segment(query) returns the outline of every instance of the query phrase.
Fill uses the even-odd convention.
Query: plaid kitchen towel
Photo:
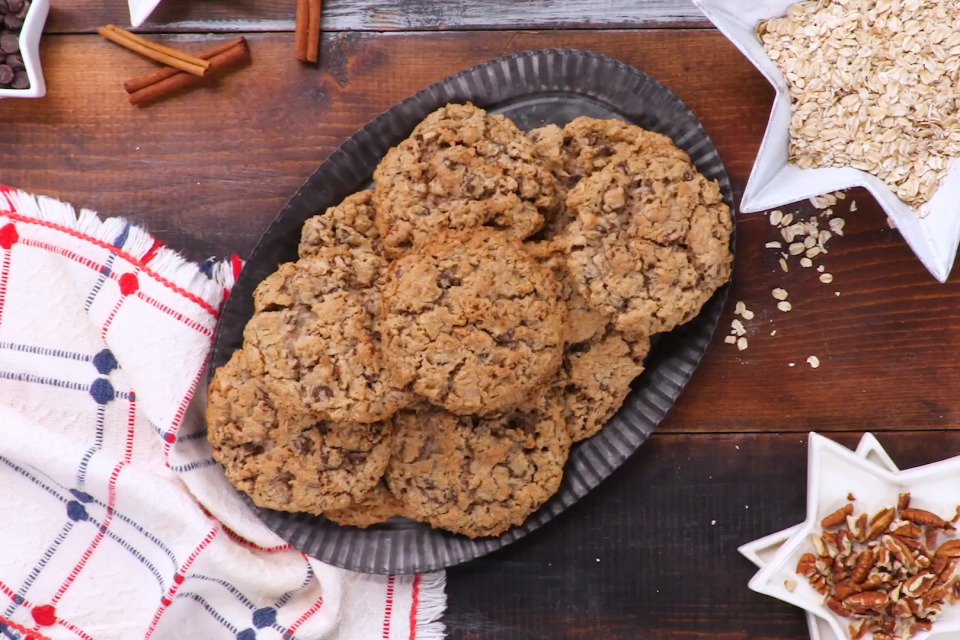
[[[0,639],[260,639],[430,639],[444,636],[439,618],[445,605],[444,574],[398,577],[363,576],[323,565],[294,550],[264,527],[238,498],[211,457],[205,437],[203,380],[219,307],[240,267],[239,260],[191,265],[138,228],[120,219],[99,220],[95,214],[0,186]]]

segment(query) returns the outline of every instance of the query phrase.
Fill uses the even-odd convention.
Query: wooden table
[[[753,568],[735,552],[740,544],[803,519],[807,431],[829,432],[844,444],[854,445],[863,431],[874,431],[902,467],[960,454],[960,390],[958,278],[940,286],[924,269],[867,194],[854,191],[858,212],[846,215],[846,236],[831,241],[823,262],[836,281],[824,286],[811,269],[779,270],[777,253],[762,246],[777,237],[764,214],[739,215],[738,252],[731,301],[743,300],[757,315],[747,324],[750,347],[743,353],[722,341],[733,315],[732,302],[702,366],[662,427],[628,463],[589,497],[533,536],[494,555],[450,571],[448,624],[453,639],[581,638],[586,639],[805,638],[806,628],[800,611],[747,590]],[[293,0],[167,0],[144,29],[194,52],[240,32],[250,40],[254,64],[205,90],[141,110],[127,106],[121,83],[152,64],[93,35],[102,23],[127,24],[124,1],[62,0],[55,2],[41,51],[50,94],[42,101],[0,101],[0,182],[63,199],[109,216],[126,215],[193,260],[248,251],[292,192],[340,142],[387,107],[443,76],[500,54],[544,47],[580,47],[616,57],[656,77],[691,106],[718,147],[740,198],[765,127],[774,94],[756,70],[684,0],[326,0],[320,69],[293,60]],[[770,290],[781,285],[789,291],[793,312],[777,312]],[[816,371],[804,362],[811,354],[823,363]],[[786,209],[812,215],[810,204]]]

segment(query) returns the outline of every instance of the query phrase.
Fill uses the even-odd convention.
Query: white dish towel
[[[203,419],[205,368],[220,305],[240,267],[239,260],[193,265],[122,219],[99,220],[91,211],[76,214],[69,205],[0,187],[0,640],[236,639],[241,640],[429,640],[443,637],[444,574],[397,577],[364,576],[323,565],[294,550],[263,526],[237,497],[210,456]]]

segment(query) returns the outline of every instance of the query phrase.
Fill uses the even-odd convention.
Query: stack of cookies
[[[282,265],[254,293],[255,313],[244,331],[244,345],[213,377],[208,407],[209,438],[229,480],[263,508],[323,515],[341,524],[366,527],[398,514],[470,537],[495,536],[521,523],[558,490],[571,443],[593,436],[619,408],[642,369],[652,336],[688,321],[730,276],[730,213],[715,182],[707,181],[669,138],[617,121],[579,118],[563,128],[552,125],[524,134],[508,119],[469,105],[448,105],[427,117],[404,142],[390,150],[374,174],[375,189],[358,193],[304,224],[297,262]]]

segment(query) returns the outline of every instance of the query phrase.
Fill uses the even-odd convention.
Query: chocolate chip
[[[363,373],[362,376],[368,383],[373,383],[377,381],[378,380],[378,376],[374,374],[371,374]]]
[[[498,336],[495,338],[498,343],[504,343],[512,341],[514,338],[514,334],[513,330],[509,330]]]
[[[10,9],[7,0],[0,0],[0,14],[5,14],[10,12]]]
[[[314,399],[319,400],[322,394],[327,398],[331,398],[334,396],[334,392],[330,387],[321,385],[315,388],[312,393]]]
[[[443,289],[449,288],[453,286],[459,286],[461,283],[461,279],[449,271],[445,270],[440,273],[437,279],[437,286]]]
[[[0,37],[0,50],[6,53],[19,53],[20,49],[18,36],[9,32],[4,32]]]
[[[17,71],[14,80],[11,84],[11,89],[21,90],[28,89],[30,86],[29,77],[25,71]]]
[[[332,374],[335,380],[340,380],[341,370],[339,366],[335,365],[332,370]]]
[[[3,19],[4,25],[8,28],[14,30],[20,29],[24,25],[24,20],[11,13],[12,14],[6,14]]]
[[[3,64],[6,60],[6,54],[2,52],[0,52],[0,64]]]
[[[580,353],[588,350],[590,346],[589,341],[585,341],[581,342],[568,344],[565,348],[566,353]]]
[[[16,17],[20,19],[25,19],[26,15],[30,8],[31,4],[29,0],[28,0],[23,3],[23,7],[16,13]]]
[[[8,10],[15,13],[20,11],[25,5],[25,0],[7,0],[6,3],[8,6]]]
[[[587,143],[591,146],[595,146],[599,140],[599,136],[595,133],[591,133],[586,136]]]
[[[605,144],[598,148],[598,153],[602,155],[611,155],[613,151],[611,145]]]
[[[15,76],[15,72],[9,65],[3,64],[5,65],[0,65],[0,85],[8,85],[13,82]]]
[[[296,437],[291,443],[291,448],[300,455],[308,455],[312,453],[314,449],[314,444],[312,439],[305,433]]]
[[[329,431],[329,429],[325,421],[321,421],[316,423],[315,423],[313,427],[316,431],[322,435],[326,435]]]
[[[583,176],[579,174],[572,174],[567,177],[567,182],[568,188],[573,188],[581,181]]]
[[[358,452],[350,451],[351,452],[346,452],[345,456],[350,463],[356,466],[362,465],[366,459],[366,454],[362,452]]]
[[[629,165],[627,161],[623,160],[617,164],[617,167],[623,171],[624,172],[628,172],[629,170]]]

